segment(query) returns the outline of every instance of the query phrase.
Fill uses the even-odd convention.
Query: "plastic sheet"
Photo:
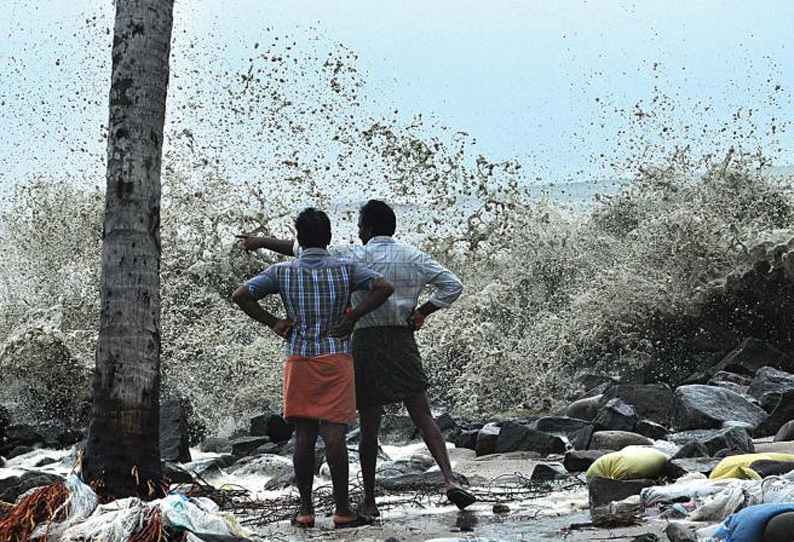
[[[31,535],[32,540],[46,536],[52,540],[58,540],[67,529],[86,520],[97,508],[98,500],[96,493],[87,485],[82,482],[77,475],[70,474],[65,481],[66,486],[69,492],[68,500],[61,506],[67,510],[67,516],[65,520],[59,523],[46,523],[37,527]]]
[[[247,537],[246,533],[231,514],[222,514],[217,512],[217,505],[211,501],[207,504],[206,499],[189,499],[182,495],[170,495],[160,502],[163,517],[164,525],[175,530],[188,531],[195,533],[200,537],[202,533],[206,533],[227,536]]]
[[[133,533],[142,528],[147,506],[136,498],[129,498],[119,500],[103,505],[99,505],[87,519],[68,528],[64,531],[61,537],[61,542],[83,542],[87,540],[94,542],[126,542]]]

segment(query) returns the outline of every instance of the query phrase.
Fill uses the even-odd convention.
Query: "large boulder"
[[[591,438],[589,448],[592,450],[608,450],[619,451],[628,446],[635,445],[653,446],[653,441],[646,437],[635,433],[622,431],[596,431]]]
[[[711,386],[722,387],[740,394],[746,395],[750,384],[752,380],[750,376],[733,373],[725,371],[719,371],[708,380],[707,384]]]
[[[18,476],[12,476],[0,479],[0,501],[10,503],[14,503],[19,496],[28,491],[36,487],[58,483],[64,481],[63,477],[52,473],[33,471],[26,471]]]
[[[518,423],[508,421],[502,423],[499,433],[497,437],[495,449],[496,453],[501,453],[517,451],[532,451],[542,454],[563,453],[566,448],[565,442],[560,437],[539,431]]]
[[[482,427],[479,431],[477,437],[475,449],[477,457],[478,456],[488,455],[496,453],[496,443],[501,429],[498,423],[492,422]]]
[[[268,436],[272,442],[281,442],[288,441],[293,434],[294,428],[291,424],[287,423],[281,415],[269,412],[254,416],[250,420],[250,432],[251,436]]]
[[[667,384],[645,384],[643,385],[621,385],[613,387],[606,391],[601,398],[600,402],[603,406],[614,399],[618,399],[633,408],[638,418],[652,421],[664,426],[669,425],[674,399],[673,392]]]
[[[794,389],[794,375],[769,367],[762,367],[755,375],[748,389],[748,394],[761,402],[761,406],[770,413],[776,406],[783,392],[787,390]]]
[[[766,419],[756,427],[755,434],[758,437],[762,437],[774,435],[778,432],[783,425],[794,419],[794,389],[784,391],[776,406]]]
[[[618,398],[613,398],[603,405],[593,420],[593,424],[597,430],[632,431],[638,419],[635,409]]]
[[[661,440],[665,439],[669,432],[664,426],[648,420],[639,420],[634,426],[634,432],[655,440]]]
[[[775,435],[774,440],[776,442],[783,442],[794,441],[794,420],[787,422],[779,429]]]
[[[689,458],[672,459],[666,463],[663,471],[663,475],[673,480],[675,480],[687,474],[696,473],[702,474],[707,477],[711,472],[723,458],[701,457]]]
[[[292,461],[288,458],[273,454],[264,454],[246,461],[241,461],[233,465],[229,470],[239,476],[254,475],[272,478],[282,476],[283,474],[293,472],[293,466]]]
[[[603,451],[597,450],[589,450],[585,451],[573,450],[566,453],[563,461],[563,465],[566,470],[570,472],[585,472],[597,459],[605,454]]]
[[[597,394],[596,396],[580,399],[570,404],[565,411],[566,416],[572,418],[576,418],[588,421],[592,421],[598,412],[602,396]]]
[[[263,436],[254,436],[250,437],[241,437],[231,440],[231,454],[236,457],[241,457],[250,455],[254,450],[263,445],[270,442],[270,438]]]
[[[794,360],[786,354],[764,342],[753,337],[749,337],[733,350],[719,363],[715,366],[715,370],[723,370],[752,376],[763,367],[770,367],[794,374]]]
[[[732,421],[738,421],[745,422],[753,426],[760,424],[767,416],[766,412],[761,408],[753,404],[744,397],[730,390],[718,387],[703,385],[688,385],[677,388],[675,392],[675,407],[672,423],[678,430],[718,428],[725,422]]]
[[[571,436],[583,428],[589,426],[590,422],[583,420],[569,417],[555,416],[539,418],[535,425],[535,429],[549,434],[565,436],[570,440]]]
[[[404,444],[409,442],[418,438],[418,431],[410,417],[406,415],[383,415],[381,423],[380,436],[380,440],[385,443],[396,444]]]
[[[703,450],[707,456],[715,456],[720,450],[730,450],[745,453],[754,453],[755,449],[753,442],[746,430],[740,427],[730,427],[725,429],[697,430],[685,431],[668,435],[668,441],[683,447],[675,457],[679,458],[684,457],[685,448],[689,449],[687,457],[697,457],[695,450]]]

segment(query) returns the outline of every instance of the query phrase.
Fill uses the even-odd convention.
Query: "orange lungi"
[[[303,418],[351,425],[355,423],[356,415],[356,403],[353,358],[348,354],[328,354],[315,357],[288,356],[284,371],[284,415],[285,419],[296,418]]]

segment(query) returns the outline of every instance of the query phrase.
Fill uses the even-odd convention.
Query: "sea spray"
[[[419,336],[435,399],[464,415],[479,416],[517,408],[545,411],[576,392],[575,375],[585,370],[615,374],[646,364],[671,344],[676,322],[689,311],[699,289],[745,263],[754,244],[790,238],[793,201],[788,180],[767,175],[765,154],[746,145],[731,151],[719,144],[705,154],[685,148],[657,149],[642,143],[655,106],[644,104],[642,118],[628,110],[635,135],[617,153],[632,165],[624,187],[572,212],[562,200],[533,195],[524,164],[512,160],[493,162],[481,154],[472,136],[448,129],[418,114],[409,120],[391,111],[378,114],[352,51],[319,38],[300,44],[286,36],[272,36],[232,68],[210,50],[175,44],[192,62],[175,61],[164,158],[162,232],[162,333],[164,382],[185,394],[212,432],[231,433],[258,409],[279,408],[283,354],[279,340],[251,322],[228,302],[234,287],[280,258],[267,254],[248,255],[232,235],[245,231],[292,237],[291,218],[303,205],[312,204],[331,210],[338,242],[353,242],[357,207],[372,196],[386,199],[398,208],[399,238],[418,244],[461,275],[466,294],[451,310],[435,313]],[[96,338],[102,197],[68,172],[61,175],[37,176],[19,184],[1,209],[0,230],[3,253],[0,338],[6,349],[0,364],[7,364],[15,337],[56,337],[69,352],[53,360],[46,349],[24,355],[41,357],[56,379],[70,358],[90,370]],[[270,299],[267,307],[279,312],[279,301]],[[23,384],[25,373],[12,373]],[[58,404],[55,410],[79,409]],[[53,412],[38,412],[46,420]]]

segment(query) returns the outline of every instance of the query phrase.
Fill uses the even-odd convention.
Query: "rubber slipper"
[[[357,514],[354,519],[350,520],[346,520],[338,521],[338,516],[334,516],[333,521],[335,529],[355,528],[356,527],[371,525],[374,521],[374,518],[360,514]]]
[[[461,488],[454,488],[446,492],[446,495],[449,501],[456,505],[458,509],[462,510],[474,503],[477,500],[475,496],[469,492]]]
[[[302,528],[313,528],[315,525],[315,519],[314,515],[308,514],[301,514],[298,512],[290,519],[291,525]]]

